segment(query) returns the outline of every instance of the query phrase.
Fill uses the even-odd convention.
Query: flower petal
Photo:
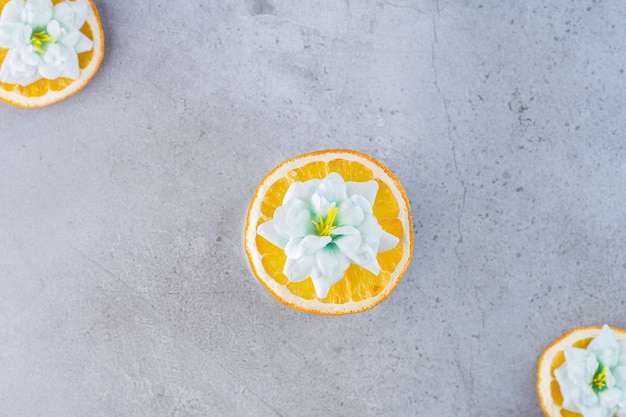
[[[351,255],[352,262],[366,269],[376,275],[380,274],[380,267],[377,260],[376,255],[376,250],[365,242],[362,242],[356,252]]]
[[[319,271],[319,275],[312,275],[312,279],[317,297],[321,299],[326,297],[331,286],[343,278],[344,273],[350,264],[349,260],[337,250],[329,249],[324,249],[316,252],[315,257],[316,265]]]
[[[618,409],[616,413],[619,417],[626,417],[626,367],[620,366],[612,370],[615,377],[617,387],[619,387],[621,393],[620,397],[618,401]]]
[[[618,341],[619,353],[618,365],[622,365],[626,366],[626,339],[625,339]]]
[[[285,247],[285,254],[290,258],[299,258],[302,256],[306,256],[311,255],[323,248],[331,242],[331,237],[327,236],[315,236],[311,235],[303,238],[291,238]]]
[[[357,254],[362,242],[361,235],[358,230],[352,227],[341,227],[336,229],[332,232],[333,238],[333,242],[342,253],[353,260],[359,256]]]
[[[621,397],[621,391],[616,388],[611,388],[605,390],[598,393],[598,396],[601,406],[608,409],[612,409],[617,406],[618,402]]]
[[[616,384],[616,380],[614,375],[610,368],[607,367],[605,372],[606,378],[606,382],[605,380],[606,386],[609,390],[610,389],[614,388]]]
[[[300,244],[304,237],[291,237],[287,243],[284,249],[286,255],[289,258],[297,259],[301,257],[305,254],[305,248],[300,245]]]
[[[304,182],[295,182],[290,185],[283,199],[283,204],[284,204],[291,200],[298,199],[303,201],[308,202],[315,191],[320,180],[315,179]]]
[[[352,202],[357,206],[362,208],[363,212],[367,214],[373,214],[372,204],[365,197],[358,195],[353,195],[348,199]]]
[[[62,46],[61,48],[62,62],[63,67],[64,65],[64,70],[62,74],[63,77],[73,79],[78,79],[80,75],[80,71],[78,59],[77,54],[72,50],[66,47]]]
[[[346,184],[341,176],[337,173],[333,172],[328,175],[318,184],[315,194],[316,194],[330,202],[333,202],[337,203],[341,202],[347,198],[346,191]]]
[[[337,219],[336,217],[337,224],[344,226],[355,226],[361,223],[364,219],[364,212],[362,208],[356,205],[350,200],[346,200],[340,204],[338,208]]]
[[[72,64],[78,65],[78,62],[73,63],[70,51],[62,45],[55,43],[48,43],[46,47],[45,51],[42,57],[42,62],[37,67],[38,71],[43,78],[53,80],[63,76],[71,78],[75,75],[74,72],[70,72],[73,66]],[[77,74],[74,78],[77,78]]]
[[[343,275],[343,271],[340,270],[340,266],[338,252],[331,249],[322,250],[315,254],[316,263],[322,275],[328,277],[332,279],[339,278]]]
[[[34,28],[45,27],[52,17],[53,7],[50,0],[29,0],[25,5],[23,12],[22,19]]]
[[[587,347],[588,351],[595,355],[602,364],[608,367],[614,367],[617,363],[619,352],[619,346],[614,337],[610,329],[607,325],[604,325],[601,331],[590,343]]]
[[[71,2],[70,5],[74,11],[75,14],[74,23],[73,22],[75,28],[80,29],[83,25],[87,19],[88,13],[88,9],[86,4],[79,2]]]
[[[32,43],[33,27],[29,25],[24,25],[22,35],[21,33],[19,41],[20,45],[22,45],[27,46],[25,45],[31,46]]]
[[[292,237],[302,237],[314,233],[315,227],[312,222],[312,216],[310,208],[306,203],[300,200],[290,200],[290,201],[276,209],[273,220],[275,221],[274,226],[279,233]]]
[[[380,243],[380,239],[382,235],[383,231],[376,218],[372,215],[367,214],[369,215],[365,215],[364,221],[356,227],[362,235],[363,240],[373,247],[377,252]]]
[[[346,193],[348,198],[357,195],[364,197],[369,202],[370,208],[374,204],[378,189],[379,186],[377,182],[372,180],[373,181],[361,182],[346,182]]]
[[[610,411],[612,410],[608,410],[599,405],[594,406],[586,407],[581,407],[580,410],[581,414],[585,417],[612,417],[614,413]]]
[[[58,21],[56,20],[51,20],[47,25],[46,30],[47,34],[54,38],[55,40],[60,38],[61,36],[61,27]]]
[[[16,52],[14,51],[8,51],[7,56],[2,64],[0,68],[0,82],[8,83],[10,84],[14,83],[11,72],[10,68],[9,59],[10,59],[9,55],[13,52]]]
[[[69,31],[66,31],[66,32],[63,36],[58,39],[58,42],[73,50],[74,50],[74,45],[79,41],[81,34],[78,30],[73,30]]]
[[[24,2],[20,0],[10,0],[4,7],[0,16],[0,23],[7,21],[21,22],[22,13],[24,9]]]
[[[25,28],[23,24],[18,22],[2,22],[0,25],[0,48],[13,48],[24,45],[23,38],[22,34],[23,34]]]
[[[62,73],[62,69],[53,62],[44,62],[46,61],[40,63],[37,67],[37,69],[42,78],[52,80],[56,79],[60,77]]]
[[[350,235],[360,235],[360,231],[355,227],[351,226],[339,226],[334,229],[331,233],[331,235],[335,236]]]
[[[624,390],[626,390],[626,367],[625,365],[621,365],[612,369],[612,373],[618,386],[623,387]]]
[[[311,210],[325,218],[332,207],[336,207],[336,203],[328,200],[324,197],[314,192],[310,199],[311,206]]]
[[[330,288],[334,283],[327,277],[320,276],[315,278],[312,277],[312,281],[317,298],[322,299],[327,297]]]
[[[359,262],[359,265],[369,271],[375,275],[378,275],[380,272],[380,266],[376,258],[374,258],[376,257],[365,260],[361,260],[361,262]]]
[[[30,45],[14,49],[12,50],[16,52],[12,60],[12,66],[18,71],[24,71],[28,72],[32,71],[32,68],[26,68],[29,67],[34,67],[41,61],[41,57],[35,52],[33,47]]]
[[[260,225],[257,230],[258,234],[279,248],[284,249],[290,237],[278,232],[274,226],[273,219]]]
[[[79,38],[77,42],[76,42],[74,46],[76,53],[80,54],[81,53],[89,51],[93,48],[93,41],[92,41],[79,31]]]
[[[312,254],[323,248],[329,244],[333,239],[329,236],[321,236],[309,235],[302,239],[300,245],[306,249],[306,253]]]
[[[32,47],[24,47],[26,48],[14,49],[10,49],[6,56],[0,71],[0,81],[10,84],[19,84],[24,86],[36,81],[41,78],[37,71],[37,64],[40,60],[38,56],[32,52]],[[35,65],[30,64],[34,61]]]
[[[75,14],[74,10],[68,2],[63,2],[54,6],[53,11],[53,19],[57,21],[66,29],[71,29],[75,28],[74,22],[75,20]]]
[[[590,382],[598,365],[596,358],[591,353],[584,349],[567,347],[564,351],[568,373],[568,378],[578,386],[582,386]]]
[[[54,6],[53,13],[54,19],[59,20],[66,29],[80,29],[86,20],[88,13],[88,8],[84,3],[78,2],[63,2]]]
[[[555,370],[554,374],[560,388],[563,398],[563,408],[575,412],[579,412],[578,404],[580,404],[580,398],[581,394],[579,389],[571,381],[568,376],[567,364],[564,364]]]
[[[287,260],[284,267],[283,272],[288,278],[292,282],[297,282],[301,281],[305,279],[311,275],[315,267],[315,257],[312,255],[308,256],[304,256],[297,259],[289,258]]]
[[[579,407],[582,411],[586,406],[591,408],[595,407],[599,405],[599,400],[598,396],[588,383],[584,386],[580,387],[582,392],[581,403]]]
[[[383,252],[389,250],[390,250],[396,247],[400,239],[397,237],[388,233],[383,230],[382,234],[380,238],[380,243],[378,248],[378,252]]]

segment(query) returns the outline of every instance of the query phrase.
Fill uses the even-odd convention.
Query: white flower
[[[81,2],[67,1],[53,6],[50,0],[10,0],[0,14],[0,48],[8,48],[9,50],[0,69],[0,82],[25,86],[44,78],[52,80],[61,77],[77,79],[80,72],[77,54],[92,50],[93,42],[79,31],[87,18],[88,10],[87,5]]]
[[[258,231],[260,235],[285,251],[287,258],[283,271],[290,281],[297,282],[311,277],[318,298],[325,298],[331,286],[340,280],[351,263],[357,264],[375,274],[380,273],[380,267],[376,258],[377,253],[391,249],[397,245],[399,239],[383,230],[374,216],[372,209],[378,189],[377,181],[357,182],[345,182],[339,174],[332,173],[321,180],[316,179],[303,182],[295,182],[289,188],[284,197],[282,206],[277,208],[273,218],[259,226]]]
[[[616,341],[607,325],[605,325],[600,332],[585,349],[569,347],[565,349],[565,363],[554,372],[563,396],[563,408],[574,412],[581,413],[585,417],[626,417],[626,340]]]

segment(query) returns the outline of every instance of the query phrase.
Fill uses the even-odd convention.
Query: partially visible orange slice
[[[564,349],[568,347],[586,348],[589,344],[602,330],[602,326],[595,326],[593,327],[577,328],[569,332],[554,342],[547,348],[543,352],[539,359],[537,373],[537,389],[541,407],[547,417],[583,417],[582,414],[576,413],[562,408],[563,398],[558,382],[554,375],[554,371],[562,365],[565,361]],[[626,330],[611,327],[611,330],[616,340],[626,339]]]
[[[262,180],[253,197],[247,216],[245,232],[245,248],[253,272],[259,281],[281,302],[300,311],[328,315],[336,315],[359,312],[371,308],[389,296],[407,270],[412,256],[413,242],[410,207],[406,194],[399,181],[383,164],[364,154],[349,150],[326,150],[303,155],[287,160],[274,169]],[[393,249],[377,253],[377,259],[382,271],[377,275],[355,264],[351,264],[340,281],[333,285],[325,298],[318,299],[310,277],[301,282],[290,282],[282,272],[286,261],[286,256],[283,250],[266,240],[257,233],[258,226],[273,218],[275,210],[282,205],[284,196],[292,183],[324,178],[331,172],[337,173],[346,181],[362,182],[374,180],[380,185],[373,205],[374,215],[383,230],[400,239]]]
[[[93,41],[93,49],[78,55],[80,72],[79,78],[75,80],[64,78],[59,78],[54,80],[42,79],[26,86],[21,86],[17,84],[9,84],[0,82],[0,100],[24,108],[30,108],[41,107],[58,102],[74,94],[84,87],[93,77],[97,71],[104,56],[104,36],[99,15],[95,5],[92,0],[74,0],[87,4],[89,11],[86,21],[80,30],[88,38]],[[0,49],[0,66],[4,61],[9,49]],[[0,0],[0,11],[5,7],[9,0]],[[63,0],[52,0],[54,6]]]

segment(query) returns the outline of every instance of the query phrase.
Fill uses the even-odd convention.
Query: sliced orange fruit
[[[565,355],[564,350],[568,347],[573,347],[585,349],[590,343],[602,330],[601,326],[577,328],[567,333],[552,343],[549,347],[544,350],[539,359],[537,373],[537,389],[541,407],[547,417],[583,417],[582,414],[573,412],[566,409],[562,408],[563,400],[559,384],[554,375],[555,370],[565,363]],[[611,327],[611,330],[616,340],[626,339],[626,330]]]
[[[410,207],[405,191],[398,180],[383,164],[369,156],[352,150],[324,150],[303,155],[287,160],[274,169],[262,180],[253,197],[247,215],[244,242],[246,252],[254,275],[277,300],[300,311],[326,315],[335,315],[355,313],[371,308],[387,298],[397,285],[408,268],[412,256],[413,240]],[[378,188],[372,208],[374,216],[384,231],[398,238],[395,247],[375,254],[381,270],[377,275],[354,263],[350,264],[342,278],[332,286],[324,298],[318,298],[311,277],[298,282],[291,282],[283,272],[287,258],[285,251],[259,235],[258,229],[261,224],[273,219],[275,211],[283,204],[283,199],[291,184],[316,179],[322,180],[332,173],[338,173],[345,182],[358,182],[377,181]]]
[[[99,15],[95,5],[92,0],[73,0],[86,4],[88,9],[87,18],[80,31],[93,42],[93,48],[89,51],[78,54],[80,74],[78,79],[60,78],[52,80],[42,78],[35,82],[25,86],[0,82],[0,100],[24,108],[32,108],[41,107],[58,102],[74,94],[80,90],[93,78],[99,67],[104,55],[104,36]],[[9,50],[0,48],[0,66],[4,61]],[[0,0],[0,11],[6,6],[9,0]],[[63,0],[52,0],[54,6]]]

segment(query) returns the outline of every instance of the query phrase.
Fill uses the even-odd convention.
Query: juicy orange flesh
[[[39,80],[26,86],[22,86],[17,84],[9,84],[0,82],[0,87],[9,92],[13,91],[17,89],[20,95],[27,97],[39,97],[43,96],[49,91],[60,91],[76,81],[68,78],[58,78],[54,80],[42,79]],[[79,67],[82,70],[86,68],[93,58],[94,54],[94,48],[89,51],[79,54],[78,53]],[[94,38],[92,29],[87,22],[79,30],[93,42]],[[7,49],[0,49],[0,65],[3,63],[9,50]],[[0,11],[10,1],[8,0],[0,0]],[[52,0],[53,6],[59,3],[63,0]]]
[[[376,254],[381,270],[378,276],[355,264],[351,264],[344,274],[344,278],[332,286],[326,298],[319,300],[325,303],[342,304],[352,301],[357,302],[371,298],[379,294],[390,281],[392,273],[400,262],[403,254],[403,245],[401,241],[393,249]],[[256,227],[272,218],[276,209],[282,204],[285,193],[293,182],[303,182],[312,179],[322,179],[332,172],[338,172],[345,181],[369,181],[374,179],[373,170],[358,162],[341,159],[336,159],[328,162],[322,161],[313,162],[288,172],[287,176],[278,180],[269,187],[261,203],[261,216]],[[287,258],[283,250],[257,234],[256,241],[257,248],[261,256],[264,269],[277,283],[284,286],[295,295],[308,300],[317,299],[311,278],[298,282],[290,282],[282,272]],[[387,184],[377,179],[379,187],[373,207],[373,212],[383,230],[399,238],[404,234],[402,223],[398,218],[400,212],[399,205]]]
[[[564,417],[583,417],[582,414],[573,412],[565,409],[561,409],[560,412],[561,416]]]
[[[564,351],[559,351],[555,356],[552,362],[550,370],[551,380],[551,394],[553,402],[556,406],[561,407],[563,403],[563,399],[558,382],[554,376],[554,370],[560,367],[565,361]],[[572,345],[572,347],[582,348],[582,349],[586,348],[593,339],[594,338],[587,338],[576,341]],[[561,408],[560,413],[562,417],[583,417],[582,414],[577,413],[567,410]]]

